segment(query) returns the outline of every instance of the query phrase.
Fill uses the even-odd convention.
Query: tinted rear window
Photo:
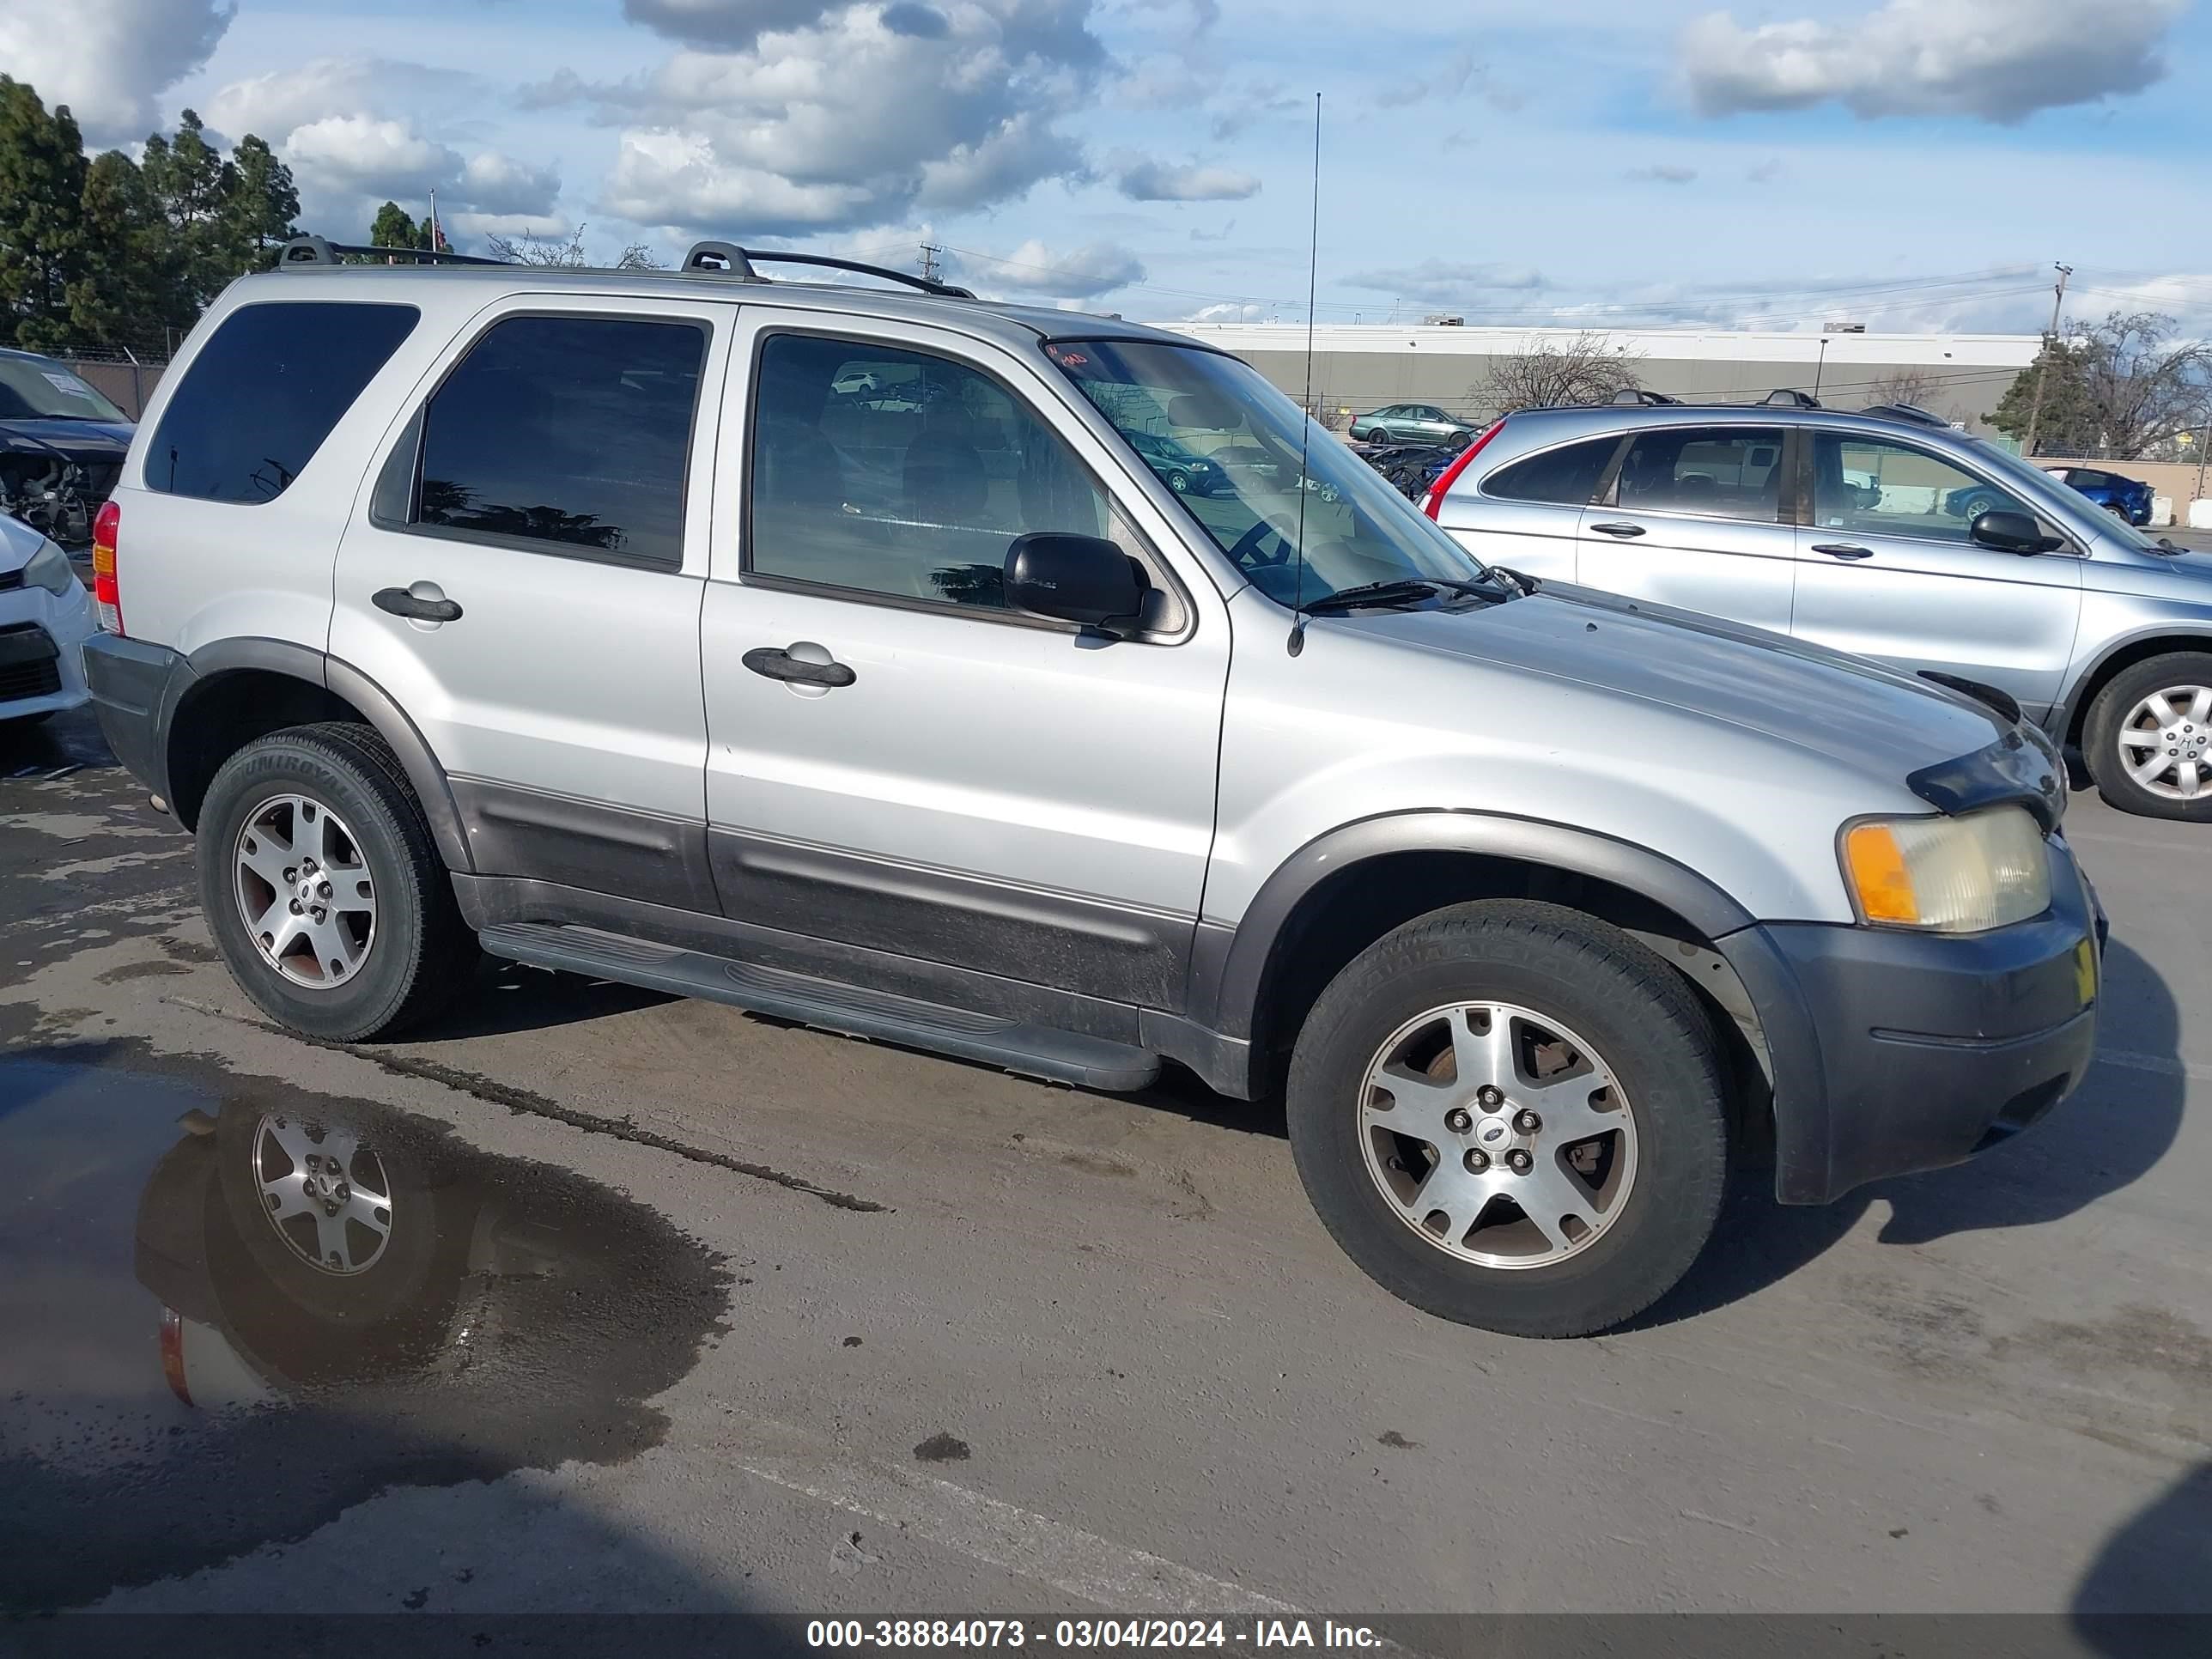
[[[1503,468],[1482,483],[1482,493],[1493,498],[1546,503],[1580,505],[1589,503],[1620,440],[1615,435],[1553,449]]]
[[[423,432],[417,523],[459,535],[548,544],[629,562],[672,567],[681,561],[686,464],[708,335],[703,325],[688,320],[530,315],[501,320],[476,343],[430,399]]]
[[[304,301],[252,304],[230,313],[194,358],[167,407],[144,460],[145,484],[149,489],[206,500],[251,503],[273,500],[301,472],[367,383],[413,330],[420,313],[412,306],[341,301]]]

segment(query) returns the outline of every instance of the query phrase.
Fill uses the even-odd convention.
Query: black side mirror
[[[2024,556],[2051,551],[2063,545],[2059,538],[2045,535],[2033,518],[2028,514],[2005,509],[1990,509],[1973,519],[1969,532],[1971,540],[1978,545]]]
[[[1011,544],[1004,563],[1004,595],[1010,608],[1117,635],[1138,628],[1149,585],[1139,565],[1110,540],[1073,533],[1036,532],[1018,537]]]

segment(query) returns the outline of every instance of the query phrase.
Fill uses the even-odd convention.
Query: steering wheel
[[[1267,519],[1258,519],[1229,550],[1231,560],[1247,570],[1267,567],[1279,567],[1289,563],[1291,544]],[[1273,556],[1261,556],[1258,550],[1260,542],[1270,533],[1278,537],[1278,549]]]

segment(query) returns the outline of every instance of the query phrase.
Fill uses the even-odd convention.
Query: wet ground
[[[391,1045],[316,1048],[270,1030],[227,978],[198,917],[190,846],[73,718],[0,754],[0,1647],[46,1611],[442,1613],[763,1611],[805,1615],[1633,1610],[2212,1612],[2211,1127],[2212,837],[2075,800],[2069,824],[2115,922],[2100,1060],[2083,1091],[2038,1131],[1975,1164],[1795,1212],[1742,1195],[1694,1278],[1635,1330],[1582,1344],[1525,1344],[1437,1323],[1392,1302],[1343,1261],[1304,1205],[1275,1118],[1181,1084],[1136,1100],[1088,1096],[619,988],[514,968],[485,970],[435,1026]]]

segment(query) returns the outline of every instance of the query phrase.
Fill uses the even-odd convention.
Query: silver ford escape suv
[[[1771,1146],[1777,1198],[1819,1204],[1873,1179],[1960,1161],[2051,1112],[2090,1062],[2099,970],[2096,903],[2060,833],[2060,766],[2039,732],[1960,691],[1784,638],[1486,568],[1235,357],[1122,321],[998,305],[887,271],[915,291],[763,281],[743,249],[702,243],[674,274],[341,264],[346,251],[305,239],[212,306],[160,388],[99,526],[104,629],[84,653],[102,726],[116,753],[195,836],[205,917],[240,986],[278,1022],[323,1041],[390,1033],[456,994],[477,953],[644,985],[1091,1089],[1142,1091],[1170,1060],[1233,1097],[1285,1097],[1294,1158],[1322,1222],[1376,1281],[1435,1315],[1513,1334],[1568,1336],[1626,1321],[1676,1284],[1709,1237],[1732,1155]],[[1206,492],[1174,490],[1152,457],[1256,452]]]
[[[2060,744],[2077,744],[2103,798],[2124,812],[2212,822],[2212,558],[2141,531],[2051,475],[1911,404],[1843,412],[1792,398],[1785,405],[1604,406],[1516,412],[1482,433],[1425,498],[1424,508],[1474,555],[1554,579],[1707,613],[1918,672],[1966,678],[2004,694]]]

